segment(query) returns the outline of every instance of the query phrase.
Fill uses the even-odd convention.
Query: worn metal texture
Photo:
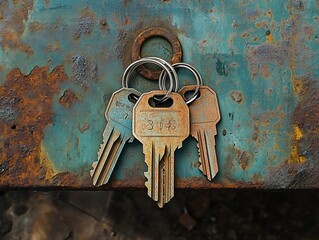
[[[211,183],[199,172],[196,140],[189,138],[183,144],[183,148],[175,152],[176,188],[266,188],[270,189],[287,188],[319,188],[319,34],[319,0],[295,0],[183,1],[127,0],[123,1],[45,0],[1,0],[0,8],[0,188],[28,187],[75,188],[93,188],[89,173],[92,162],[96,160],[105,124],[104,111],[111,94],[121,87],[121,75],[131,60],[131,53],[134,40],[143,30],[152,27],[161,27],[169,30],[177,36],[183,48],[183,61],[193,64],[201,73],[205,83],[217,92],[220,106],[221,120],[217,126],[216,147],[220,171]],[[101,188],[144,188],[146,167],[141,144],[136,141],[125,146],[109,185]],[[173,56],[170,48],[150,44],[141,51],[143,56],[158,55],[168,59]],[[156,82],[137,76],[132,82],[132,86],[143,92],[157,87]],[[181,81],[185,84],[193,81],[182,77]]]
[[[196,139],[199,156],[199,168],[206,177],[211,181],[216,175],[218,171],[218,161],[216,153],[215,145],[215,137],[217,134],[216,124],[220,121],[220,115],[219,106],[216,93],[212,89],[207,86],[200,86],[198,93],[199,95],[196,100],[189,104],[190,120],[191,125],[190,129],[190,133],[192,137]],[[188,85],[181,88],[179,92],[185,101],[187,101],[186,94],[191,91],[196,92],[197,85]]]

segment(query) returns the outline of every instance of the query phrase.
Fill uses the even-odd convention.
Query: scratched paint
[[[318,170],[318,134],[319,28],[319,6],[317,0],[259,1],[154,1],[134,1],[34,0],[4,1],[0,2],[0,120],[1,124],[0,167],[0,185],[4,187],[13,186],[51,186],[90,187],[89,172],[92,162],[96,160],[103,129],[105,125],[104,113],[107,102],[113,92],[121,87],[121,75],[131,59],[131,47],[135,37],[145,28],[159,26],[169,29],[177,36],[183,46],[183,60],[194,65],[201,72],[205,84],[217,91],[222,119],[217,127],[216,148],[219,161],[219,172],[213,183],[207,182],[198,169],[196,142],[190,138],[183,143],[183,148],[176,152],[175,168],[178,187],[212,188],[217,187],[304,188],[319,187]],[[143,187],[145,166],[141,145],[136,141],[126,146],[113,175],[111,187]],[[136,77],[130,84],[141,91],[157,88],[156,82]],[[20,131],[20,125],[36,128],[37,137],[30,142],[32,135],[17,139],[12,130]],[[30,88],[23,89],[20,75],[13,72],[19,72],[31,81],[36,75],[42,90],[34,84],[34,94]],[[50,73],[53,69],[64,74],[62,78],[57,78],[53,85],[46,84]],[[23,118],[34,108],[44,112],[44,119]],[[18,141],[21,146],[27,146],[34,151],[28,156],[20,146],[12,144]],[[158,46],[159,55],[168,56],[167,47]],[[155,53],[156,47],[150,47],[143,50],[146,56],[148,50]],[[182,76],[181,81],[191,84],[192,80]],[[10,91],[9,86],[18,89],[17,93]],[[43,103],[49,108],[42,111]],[[29,101],[30,105],[20,105]],[[9,149],[8,142],[13,142]],[[16,98],[23,99],[19,103]]]

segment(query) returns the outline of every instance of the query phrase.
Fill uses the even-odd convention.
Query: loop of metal
[[[180,42],[176,35],[171,31],[167,29],[160,27],[152,27],[142,31],[136,38],[134,41],[132,48],[132,62],[142,58],[141,55],[141,49],[144,43],[149,39],[154,37],[158,37],[166,39],[170,44],[172,48],[173,53],[172,54],[172,58],[170,61],[171,64],[181,62],[182,58],[182,47]],[[161,70],[157,71],[154,71],[143,65],[144,66],[140,66],[137,70],[143,77],[153,80],[157,80],[159,77]]]
[[[169,63],[162,59],[158,58],[154,58],[150,57],[152,58],[143,58],[132,63],[127,67],[122,77],[122,87],[124,88],[128,88],[129,86],[129,80],[131,75],[135,69],[144,64],[148,64],[151,63],[156,65],[162,68],[165,73],[167,74],[170,81],[170,85],[169,88],[166,93],[162,98],[156,100],[163,102],[169,98],[171,93],[174,89],[174,79],[175,81],[175,89],[178,84],[178,78],[174,78],[178,76],[174,68]]]
[[[201,86],[203,85],[203,81],[201,76],[197,69],[193,66],[189,64],[185,63],[177,63],[172,65],[175,68],[185,68],[189,70],[195,76],[196,82],[197,83],[195,91],[193,95],[188,98],[190,99],[186,99],[185,103],[189,104],[196,100],[197,96],[198,97],[200,85]],[[167,73],[164,71],[162,71],[159,78],[159,86],[161,90],[166,90],[166,85]]]

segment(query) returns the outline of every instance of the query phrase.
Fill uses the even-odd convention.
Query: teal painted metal
[[[10,71],[16,67],[26,76],[36,67],[48,66],[51,70],[62,65],[68,80],[61,82],[58,90],[52,97],[53,114],[52,121],[44,127],[39,156],[45,152],[54,174],[34,180],[32,184],[25,180],[29,177],[20,172],[19,181],[12,180],[19,162],[11,162],[9,169],[2,174],[1,186],[48,186],[91,187],[89,176],[91,165],[96,159],[105,124],[104,111],[111,94],[121,87],[121,77],[130,60],[133,40],[145,28],[160,26],[171,30],[179,39],[183,48],[183,61],[194,65],[202,74],[205,84],[213,88],[218,94],[222,119],[218,125],[217,150],[220,171],[213,183],[207,182],[198,169],[196,142],[190,138],[183,143],[183,148],[176,152],[176,163],[177,187],[192,187],[199,188],[222,187],[299,188],[319,188],[318,124],[319,40],[319,0],[303,0],[277,1],[273,0],[207,1],[109,1],[57,0],[39,1],[20,1],[3,1],[0,10],[1,47],[0,52],[0,87],[6,85]],[[142,188],[145,179],[142,174],[146,169],[143,159],[142,146],[136,141],[126,145],[113,174],[113,186]],[[157,83],[137,76],[132,81],[132,86],[142,92],[157,88]],[[171,56],[166,46],[148,47],[142,50],[144,55],[160,55],[167,59]],[[8,108],[3,97],[0,107],[0,121],[7,123]],[[76,100],[68,105],[62,104],[60,100],[69,91]],[[1,152],[9,151],[3,139],[0,146]],[[183,76],[181,84],[188,84],[193,81]],[[16,16],[18,10],[24,13],[18,20]],[[0,165],[9,160],[2,157]],[[67,171],[67,180],[61,180]],[[20,161],[31,161],[23,157]]]

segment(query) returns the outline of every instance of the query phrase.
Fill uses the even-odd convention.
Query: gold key
[[[196,100],[189,104],[190,118],[191,125],[190,127],[191,135],[198,141],[199,161],[201,164],[199,168],[208,180],[212,180],[218,172],[218,165],[215,147],[215,135],[217,135],[217,131],[216,126],[220,119],[220,115],[219,106],[216,93],[208,86],[199,86],[199,96]],[[182,87],[179,92],[185,100],[186,98],[185,96],[187,92],[191,92],[196,89],[196,85],[190,85]]]
[[[174,153],[176,149],[181,147],[184,140],[189,136],[190,130],[189,109],[182,97],[177,93],[171,93],[170,98],[163,104],[154,105],[152,103],[156,97],[165,95],[166,91],[157,90],[142,94],[133,109],[133,127],[132,125],[133,134],[143,145],[143,152],[145,155],[145,161],[148,167],[148,171],[144,173],[147,180],[145,184],[148,190],[148,194],[153,200],[158,202],[158,206],[162,208],[164,204],[170,201],[174,195]],[[166,104],[168,106],[162,106]]]

